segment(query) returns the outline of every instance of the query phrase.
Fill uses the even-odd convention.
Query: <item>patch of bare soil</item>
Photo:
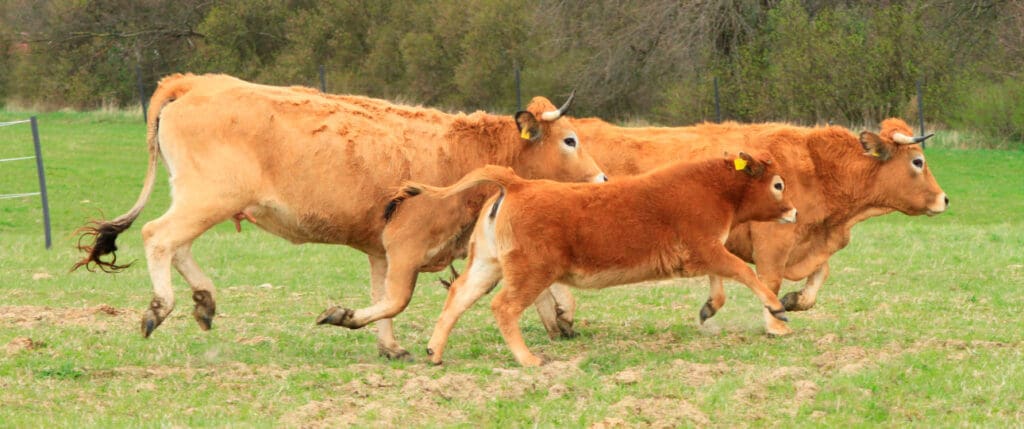
[[[31,350],[40,347],[40,343],[34,341],[30,338],[26,337],[16,337],[9,342],[5,347],[5,350],[8,355],[12,355],[25,350]]]
[[[883,357],[887,353],[879,351],[872,352],[870,355],[864,348],[857,346],[842,347],[838,350],[827,351],[812,359],[812,363],[816,365],[821,372],[826,373],[837,372],[845,374],[857,372],[869,365],[874,361]]]
[[[739,370],[735,363],[731,364],[721,361],[712,364],[696,363],[677,359],[672,362],[672,368],[674,376],[684,383],[690,386],[697,387],[708,386],[712,384],[721,376],[734,371]]]
[[[711,423],[709,418],[696,406],[683,399],[662,397],[646,398],[638,398],[627,396],[611,407],[613,415],[591,426],[591,429],[604,428],[633,427],[635,424],[626,420],[639,420],[645,427],[660,428],[671,428],[683,426],[705,426]]]
[[[127,322],[131,319],[136,319],[138,315],[136,311],[116,308],[107,304],[101,304],[93,307],[77,308],[58,308],[38,306],[0,306],[0,325],[14,325],[26,328],[30,328],[40,324],[49,324],[61,326],[75,325],[80,326],[91,326],[101,328],[106,328],[107,323],[114,322],[118,323]]]

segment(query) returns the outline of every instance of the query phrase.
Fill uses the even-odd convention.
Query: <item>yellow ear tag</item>
[[[524,139],[528,140],[532,137],[528,128],[524,128],[521,133],[521,138]]]
[[[870,154],[870,155],[874,157],[879,157],[879,154],[877,150],[873,149],[872,150]]]
[[[734,161],[734,166],[737,171],[744,170],[747,165],[747,161],[741,158],[736,158]]]

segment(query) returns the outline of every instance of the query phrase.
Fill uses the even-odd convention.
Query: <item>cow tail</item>
[[[90,272],[97,268],[105,272],[119,272],[132,265],[132,261],[126,264],[117,264],[116,239],[118,235],[128,229],[138,217],[144,208],[152,192],[156,179],[158,162],[160,157],[158,136],[159,118],[160,112],[166,105],[187,92],[190,87],[183,75],[175,74],[162,79],[151,99],[147,116],[147,143],[149,154],[147,170],[142,189],[136,202],[128,212],[110,221],[93,220],[75,232],[78,236],[77,249],[87,254],[84,258],[74,264],[71,269],[73,272],[84,265]],[[107,261],[100,258],[108,254],[112,255]],[[91,236],[91,244],[82,244],[83,240],[88,240]]]
[[[492,165],[488,165],[473,170],[458,181],[448,187],[438,187],[412,182],[405,182],[400,190],[390,200],[385,210],[384,217],[386,221],[390,220],[401,203],[407,199],[420,195],[424,195],[441,199],[454,196],[483,184],[493,184],[499,186],[503,196],[510,185],[523,181],[511,168]]]

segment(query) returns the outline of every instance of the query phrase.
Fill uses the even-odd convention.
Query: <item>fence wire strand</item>
[[[25,120],[21,120],[6,122],[0,122],[0,127],[24,123],[28,123],[31,121],[27,119]]]

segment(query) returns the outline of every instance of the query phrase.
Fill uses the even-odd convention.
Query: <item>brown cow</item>
[[[535,366],[542,362],[526,348],[517,324],[522,311],[554,282],[582,288],[594,289],[661,278],[713,274],[738,280],[748,286],[763,303],[767,333],[778,335],[789,333],[782,305],[743,261],[728,252],[723,244],[732,226],[750,220],[795,222],[796,210],[783,195],[784,183],[771,161],[740,153],[740,158],[675,164],[641,176],[627,177],[604,184],[571,184],[520,179],[508,168],[489,166],[476,170],[446,189],[408,183],[398,198],[421,194],[445,199],[486,183],[498,184],[502,193],[482,211],[471,239],[468,267],[451,285],[444,309],[426,351],[434,363],[440,363],[447,338],[458,317],[502,278],[505,284],[491,304],[500,329],[520,365]]]
[[[173,264],[191,287],[195,308],[193,314],[202,329],[209,329],[215,312],[214,287],[191,256],[191,242],[219,221],[246,219],[268,231],[296,243],[310,242],[348,245],[367,253],[370,263],[374,306],[356,311],[334,308],[324,313],[317,321],[357,328],[378,320],[380,353],[389,357],[408,356],[395,340],[389,318],[404,310],[410,298],[418,271],[439,270],[463,253],[470,229],[487,195],[475,194],[440,206],[414,205],[405,211],[444,211],[448,217],[434,217],[430,228],[419,227],[389,232],[399,239],[387,246],[382,240],[386,222],[382,215],[395,188],[408,178],[446,184],[485,164],[507,165],[526,177],[576,181],[607,180],[581,145],[566,119],[560,119],[569,103],[557,109],[543,97],[534,98],[527,109],[511,117],[482,113],[452,115],[433,109],[405,106],[364,97],[327,95],[308,88],[257,85],[224,75],[174,75],[163,79],[152,98],[148,115],[149,164],[141,195],[129,212],[109,222],[97,222],[85,232],[96,236],[93,244],[80,247],[90,254],[75,265],[115,270],[125,267],[99,258],[117,249],[113,241],[139,216],[153,188],[159,158],[163,158],[170,175],[173,202],[166,213],[142,227],[145,251],[155,295],[142,320],[142,334],[148,337],[174,308],[170,268]]]
[[[793,280],[808,279],[803,290],[787,294],[781,298],[788,311],[803,311],[813,307],[818,292],[829,272],[828,258],[848,244],[852,227],[863,220],[895,211],[910,215],[934,215],[947,210],[948,199],[930,172],[919,143],[928,137],[910,137],[912,130],[903,120],[893,118],[882,121],[880,133],[863,132],[858,136],[841,127],[808,128],[776,123],[743,125],[732,122],[673,128],[650,127],[640,128],[617,127],[597,119],[572,119],[579,136],[587,141],[589,151],[610,175],[637,174],[675,160],[685,159],[698,160],[716,156],[724,150],[767,151],[777,160],[782,175],[788,179],[789,195],[802,216],[795,225],[749,222],[734,228],[726,245],[735,255],[756,264],[759,278],[777,294],[783,278]],[[570,335],[574,304],[568,291],[554,287],[553,295],[543,294],[537,308],[550,335]],[[726,301],[720,277],[710,276],[711,296],[700,312],[701,322],[712,316]]]

